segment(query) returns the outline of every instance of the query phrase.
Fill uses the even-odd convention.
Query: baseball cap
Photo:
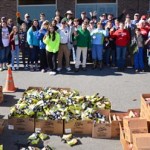
[[[81,14],[86,14],[86,12],[84,11],[82,11]]]
[[[26,12],[25,17],[29,17],[31,16],[27,13]]]
[[[134,16],[139,16],[139,13],[135,13]]]
[[[64,14],[69,14],[73,15],[73,12],[70,10],[69,10]]]

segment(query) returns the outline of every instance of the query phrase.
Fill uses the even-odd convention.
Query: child
[[[29,65],[29,47],[26,39],[27,37],[27,27],[25,23],[22,23],[21,27],[20,28],[19,34],[20,40],[20,46],[22,53],[22,58],[24,69],[28,69]],[[27,60],[26,62],[26,58],[27,56]]]
[[[46,45],[46,54],[49,70],[50,68],[50,73],[48,74],[53,75],[57,74],[56,73],[56,68],[57,68],[56,64],[57,58],[57,54],[59,49],[60,41],[60,36],[55,30],[53,25],[51,23],[48,28],[48,32],[44,37],[43,41]]]
[[[141,33],[139,28],[135,29],[135,35],[132,40],[132,48],[134,56],[134,64],[135,72],[138,73],[136,72],[140,71],[144,72],[144,68],[143,55],[144,40],[144,39]]]
[[[12,55],[11,62],[12,70],[15,70],[14,64],[14,60],[16,56],[17,65],[16,69],[19,70],[19,47],[20,43],[19,38],[18,27],[17,26],[13,26],[12,31],[10,34],[10,40],[11,54]]]

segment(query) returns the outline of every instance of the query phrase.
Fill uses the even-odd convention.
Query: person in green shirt
[[[50,75],[54,75],[56,74],[57,64],[57,54],[59,49],[60,41],[60,35],[55,31],[53,26],[52,25],[51,23],[48,28],[48,31],[46,35],[44,36],[43,41],[46,45],[46,54],[48,66],[50,70],[50,74],[49,72]]]
[[[78,72],[79,71],[79,67],[81,63],[80,59],[81,53],[82,52],[83,61],[82,63],[82,67],[83,71],[86,71],[86,63],[87,55],[87,51],[91,46],[91,38],[90,33],[87,29],[87,23],[83,22],[81,28],[77,30],[74,34],[74,39],[75,39],[77,43],[76,58],[75,68],[75,72]]]

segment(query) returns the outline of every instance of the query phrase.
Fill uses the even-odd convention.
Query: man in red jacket
[[[124,71],[126,59],[126,54],[127,46],[130,40],[130,36],[128,30],[124,29],[124,24],[122,23],[119,24],[119,29],[115,31],[112,29],[110,33],[111,37],[111,38],[115,38],[116,40],[116,46],[117,58],[117,62],[118,70],[120,71]]]

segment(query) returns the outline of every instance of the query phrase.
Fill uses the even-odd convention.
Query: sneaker
[[[12,70],[15,71],[15,67],[13,66],[12,65]]]
[[[53,73],[51,74],[56,75],[56,72],[54,71],[51,72]]]
[[[0,71],[3,71],[3,68],[0,68]]]
[[[34,70],[33,65],[30,66],[30,71],[33,72]]]
[[[39,71],[38,64],[35,64],[35,70],[38,71]]]
[[[71,71],[71,68],[69,67],[66,68],[67,71]]]
[[[44,73],[45,71],[45,69],[42,69],[41,72]]]
[[[79,72],[79,68],[75,68],[75,72]]]
[[[17,65],[16,70],[19,70],[19,66],[18,67]]]
[[[56,75],[56,72],[52,71],[51,72],[50,70],[49,75]]]
[[[137,70],[136,68],[135,73],[138,73],[138,69]]]
[[[57,68],[57,70],[59,73],[62,69],[63,68]]]
[[[30,68],[28,64],[27,63],[25,67],[28,69]]]
[[[4,65],[3,70],[7,70],[7,66],[5,66]]]

